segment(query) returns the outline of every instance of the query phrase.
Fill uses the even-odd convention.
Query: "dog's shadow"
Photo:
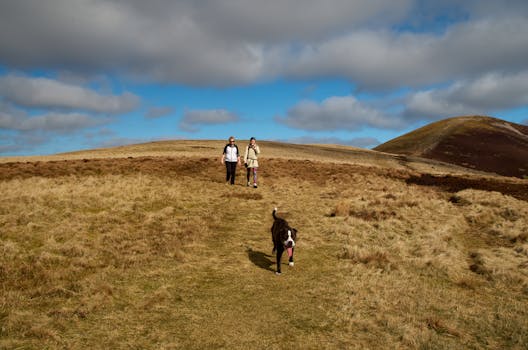
[[[263,269],[270,271],[274,271],[275,270],[271,267],[275,264],[274,263],[270,258],[271,256],[262,252],[258,251],[255,251],[248,247],[247,251],[248,257],[251,262],[255,265]]]

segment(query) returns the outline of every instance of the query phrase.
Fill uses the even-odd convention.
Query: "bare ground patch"
[[[487,191],[494,191],[514,197],[528,202],[528,182],[517,182],[513,183],[506,179],[502,180],[499,178],[477,178],[454,176],[449,175],[443,176],[438,176],[427,174],[422,174],[418,176],[412,175],[405,181],[409,184],[415,184],[423,186],[429,186],[438,187],[445,191],[452,192],[458,192],[468,188]]]

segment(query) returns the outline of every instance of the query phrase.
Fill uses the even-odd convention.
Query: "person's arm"
[[[224,150],[221,158],[221,163],[224,164],[225,164],[226,146],[225,148],[224,146]]]
[[[244,159],[244,163],[247,163],[249,151],[249,146],[247,146],[245,152]]]

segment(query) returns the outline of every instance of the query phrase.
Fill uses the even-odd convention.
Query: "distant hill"
[[[374,148],[374,150],[388,153],[409,155],[427,158],[506,176],[523,177],[528,176],[528,127],[491,117],[477,116],[465,116],[445,119],[428,125],[396,138]]]
[[[297,144],[258,140],[262,153],[263,165],[269,159],[275,158],[295,160],[342,163],[347,163],[365,166],[371,166],[399,170],[413,170],[420,173],[437,174],[466,175],[471,173],[476,174],[480,172],[443,162],[418,157],[393,155],[391,154],[347,146],[338,145],[306,144]],[[90,149],[52,155],[17,157],[0,157],[0,164],[7,163],[54,162],[70,160],[107,159],[152,157],[171,158],[191,157],[195,159],[210,158],[216,158],[219,165],[222,151],[226,140],[167,140],[146,143],[121,146],[108,148]],[[243,154],[247,140],[239,140],[238,144]]]

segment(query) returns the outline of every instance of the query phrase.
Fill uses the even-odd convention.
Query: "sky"
[[[0,156],[41,155],[163,140],[194,139],[227,140],[231,135],[241,141],[251,138],[297,143],[328,143],[370,148],[436,120],[463,115],[488,115],[528,126],[528,0],[265,0],[0,0]]]

